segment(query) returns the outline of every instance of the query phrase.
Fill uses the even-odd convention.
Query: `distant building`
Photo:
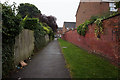
[[[77,22],[64,22],[63,27],[63,33],[65,33],[67,31],[71,29],[75,29],[76,23]]]
[[[107,2],[110,0],[105,1],[107,0],[100,0],[103,2],[85,2],[81,0],[81,2],[79,4],[76,14],[76,27],[77,27],[81,24],[85,22],[86,20],[90,19],[91,16],[102,15],[109,12],[115,12],[118,10],[114,8],[116,7],[115,6],[114,2]]]
[[[58,27],[57,32],[57,37],[61,37],[63,33],[63,27]]]

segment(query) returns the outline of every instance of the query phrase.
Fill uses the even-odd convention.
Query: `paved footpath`
[[[13,78],[19,78],[17,77],[24,78],[69,78],[70,76],[69,72],[67,68],[66,69],[65,64],[66,66],[64,58],[60,50],[60,48],[59,44],[57,40],[53,40],[55,41],[50,42],[45,48],[32,58],[32,61],[23,69],[11,76]]]

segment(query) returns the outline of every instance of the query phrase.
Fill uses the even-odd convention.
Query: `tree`
[[[56,20],[56,17],[52,16],[40,15],[39,18],[40,22],[44,22],[45,23],[52,28],[53,31],[56,32],[58,27],[57,23],[56,22],[57,18]]]
[[[18,14],[22,16],[23,19],[27,14],[29,16],[27,17],[33,18],[41,14],[41,11],[39,10],[38,9],[35,5],[27,3],[21,3],[18,7]]]
[[[26,15],[30,18],[35,18],[33,17],[38,18],[39,18],[40,22],[44,22],[45,23],[52,28],[53,31],[56,32],[58,27],[56,21],[57,20],[56,17],[52,16],[47,16],[43,14],[43,16],[40,11],[39,9],[38,11],[38,8],[32,4],[27,3],[23,3],[19,5],[18,8],[18,15],[21,15],[23,19]]]
[[[56,32],[58,27],[56,21],[57,20],[56,17],[52,16],[48,16],[47,19],[48,17],[48,25],[52,27],[50,28],[52,28],[54,32]]]

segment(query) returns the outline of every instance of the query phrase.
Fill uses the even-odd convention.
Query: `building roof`
[[[75,28],[76,24],[76,22],[64,22],[65,28],[68,28],[66,27],[71,28]]]

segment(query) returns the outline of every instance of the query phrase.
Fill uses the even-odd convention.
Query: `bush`
[[[34,30],[38,29],[39,25],[39,19],[35,18],[27,18],[27,16],[23,19],[22,24],[23,25],[25,29]]]
[[[40,23],[47,35],[48,34],[49,35],[49,39],[52,40],[54,39],[54,33],[51,27],[50,27],[45,23]]]
[[[53,32],[51,28],[46,24],[40,24],[38,19],[36,18],[29,18],[26,16],[22,21],[22,17],[18,15],[15,14],[16,8],[15,9],[15,4],[11,5],[13,6],[6,4],[8,3],[4,3],[3,5],[2,3],[2,20],[3,18],[2,23],[3,23],[2,28],[2,37],[3,35],[2,40],[2,69],[3,67],[2,72],[4,78],[7,74],[8,75],[9,72],[15,68],[14,61],[14,51],[15,37],[19,35],[19,34],[23,29],[27,29],[32,30],[34,31],[35,45],[35,49],[37,49],[37,50],[41,48],[46,45],[45,35],[48,34],[49,36],[53,36]]]
[[[15,37],[21,32],[23,28],[20,24],[21,20],[21,18],[18,14],[16,17],[15,12],[15,8],[12,9],[11,7],[15,6],[13,3],[13,6],[9,5],[6,3],[4,4],[2,4],[2,24],[3,22],[2,29],[2,73],[3,77],[7,75],[9,72],[10,71],[15,67],[14,64],[14,51]]]
[[[50,28],[47,24],[43,23],[39,23],[39,20],[36,18],[27,18],[27,15],[23,20],[21,24],[23,25],[25,29],[33,30],[34,32],[34,36],[35,40],[34,44],[35,42],[35,47],[34,51],[36,52],[37,51],[46,45],[46,43],[47,43],[45,39],[45,35],[48,34],[49,35],[52,29],[50,29]]]
[[[3,26],[2,27],[2,31],[4,35],[13,37],[18,35],[22,30],[22,26],[19,25],[21,20],[21,17],[19,15],[15,16],[15,11],[14,13],[11,7],[12,6],[6,5],[4,5],[3,3],[2,8],[3,8],[2,11],[2,22]]]

